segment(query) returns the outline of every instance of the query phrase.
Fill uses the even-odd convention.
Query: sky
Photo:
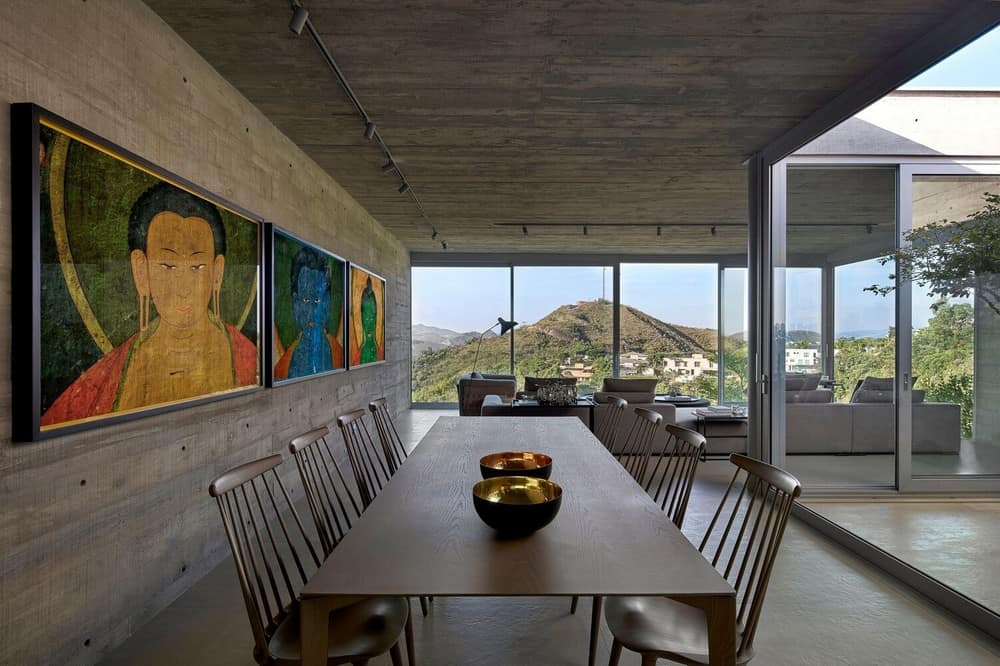
[[[496,322],[497,316],[510,317],[509,268],[417,268],[413,270],[413,322],[437,326],[457,331],[481,331]],[[708,328],[717,328],[717,272],[714,264],[676,264],[668,265],[622,264],[622,302],[669,323]],[[561,305],[612,296],[612,272],[610,267],[517,267],[514,276],[515,306],[514,319],[523,324],[533,323]],[[894,296],[882,296],[863,291],[870,284],[885,284],[891,271],[872,259],[836,269],[835,335],[887,330],[894,320]],[[911,80],[902,88],[921,87],[946,88],[1000,88],[1000,28],[997,28]],[[786,330],[820,330],[819,300],[820,278],[818,269],[786,269]],[[737,269],[727,284],[725,299],[725,333],[746,331],[745,293],[746,269]],[[921,287],[913,288],[914,327],[926,326],[932,300]]]

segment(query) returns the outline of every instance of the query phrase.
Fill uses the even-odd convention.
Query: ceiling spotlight
[[[586,236],[588,235],[588,230],[587,226],[583,226],[583,235]]]
[[[437,232],[436,228],[432,227],[432,233],[431,238],[432,240],[436,240],[438,236],[438,232]]]
[[[289,24],[290,31],[300,36],[309,18],[309,13],[305,8],[300,5],[296,5],[292,18]]]
[[[656,228],[656,234],[657,236],[661,236],[662,234],[662,230],[661,226],[658,225]]]
[[[370,140],[373,138],[376,130],[376,127],[374,122],[370,120],[366,122],[364,134],[365,139]]]
[[[446,241],[441,240],[441,246],[443,250],[447,250],[448,248]]]
[[[396,166],[392,160],[382,165],[381,169],[384,174],[389,174],[396,170]]]
[[[404,194],[409,190],[409,186],[407,182],[403,181],[398,189],[399,194]]]
[[[717,234],[717,229],[715,225],[711,226],[710,231],[711,235],[714,236]]]
[[[873,232],[873,225],[869,224],[867,225],[866,226],[866,231],[868,235],[871,235]]]
[[[527,226],[522,225],[522,232],[524,236],[528,235],[528,231]]]

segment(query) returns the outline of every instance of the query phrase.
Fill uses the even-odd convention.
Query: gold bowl
[[[524,476],[502,476],[488,479],[476,483],[473,489],[474,506],[478,515],[486,524],[503,533],[512,534],[525,534],[536,531],[550,523],[558,512],[561,504],[562,490],[556,483],[543,479]]]
[[[480,468],[483,479],[513,475],[533,477],[547,479],[551,476],[552,459],[549,455],[525,451],[511,451],[490,454],[480,459]]]

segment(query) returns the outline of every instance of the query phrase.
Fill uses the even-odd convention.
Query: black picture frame
[[[349,263],[346,259],[272,223],[265,223],[265,257],[266,275],[265,282],[267,325],[265,350],[266,368],[266,387],[273,388],[348,371],[347,345],[348,331],[348,291]],[[277,331],[275,309],[276,303],[275,286],[278,278],[275,274],[276,243],[279,236],[283,236],[291,240],[341,263],[340,298],[340,320],[343,330],[341,356],[341,367],[300,377],[278,379],[274,377],[275,362],[274,354]]]
[[[67,435],[249,394],[263,389],[265,372],[262,350],[266,323],[263,319],[262,261],[263,249],[263,219],[243,208],[33,103],[16,103],[11,105],[11,196],[12,256],[11,302],[12,332],[12,437],[15,442],[33,442]],[[54,426],[42,427],[42,311],[41,298],[42,284],[40,131],[43,125],[91,146],[162,181],[166,181],[244,219],[257,226],[256,277],[257,292],[253,312],[257,322],[257,383],[253,385],[117,414],[113,412]]]

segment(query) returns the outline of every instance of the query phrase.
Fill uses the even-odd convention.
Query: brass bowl
[[[557,514],[561,505],[562,489],[555,483],[544,479],[522,476],[502,476],[488,479],[476,483],[473,489],[474,506],[478,515],[486,524],[502,533],[509,534],[525,534],[533,532],[549,524]]]
[[[545,454],[523,451],[494,453],[480,458],[480,468],[483,479],[487,479],[497,477],[515,475],[547,479],[551,476],[552,458]]]

